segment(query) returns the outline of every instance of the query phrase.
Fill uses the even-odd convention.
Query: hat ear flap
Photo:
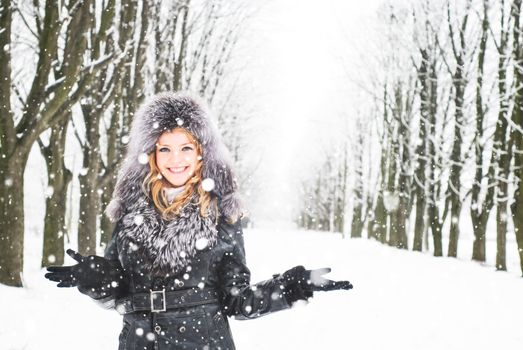
[[[215,159],[204,159],[203,168],[202,176],[203,174],[203,180],[207,179],[211,179],[214,181],[214,185],[213,192],[217,194],[220,198],[227,193],[236,191],[237,185],[232,173],[231,168],[228,164],[218,161]]]
[[[230,224],[233,224],[239,220],[243,215],[242,209],[243,207],[242,201],[240,197],[237,192],[233,192],[221,197],[220,203],[221,213],[226,219]]]
[[[231,167],[228,163],[226,159],[219,160],[214,158],[206,159],[204,157],[203,176],[203,180],[207,179],[211,179],[214,181],[215,187],[210,191],[218,197],[221,214],[225,216],[230,223],[236,222],[241,215],[242,202],[237,192],[237,182],[235,178]]]
[[[140,163],[135,159],[128,157],[124,161],[121,168],[118,172],[118,175],[112,199],[109,203],[105,210],[106,214],[112,222],[116,222],[125,214],[126,208],[129,204],[137,201],[143,194],[141,187],[143,182],[149,171],[149,165]]]

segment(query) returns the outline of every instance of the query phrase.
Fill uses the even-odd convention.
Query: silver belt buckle
[[[166,310],[165,290],[165,287],[164,289],[157,291],[150,290],[150,296],[151,312],[165,312]],[[162,297],[162,308],[160,309],[156,309],[155,306],[154,302],[155,298],[159,298],[157,297]]]

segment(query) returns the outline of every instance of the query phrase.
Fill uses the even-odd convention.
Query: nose
[[[168,165],[169,164],[172,165],[179,162],[181,158],[178,151],[174,151],[166,154],[164,154],[164,160],[166,160]]]
[[[178,151],[172,151],[169,158],[169,162],[175,165],[184,164],[189,161],[189,157],[183,154],[182,152]]]

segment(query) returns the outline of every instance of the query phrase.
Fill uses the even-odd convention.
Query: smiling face
[[[174,128],[173,130],[164,132],[158,139],[155,153],[156,163],[163,177],[174,187],[179,187],[185,184],[194,174],[198,161],[198,152],[196,146],[183,131]]]

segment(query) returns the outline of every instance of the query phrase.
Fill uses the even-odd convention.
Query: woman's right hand
[[[58,282],[57,287],[75,287],[77,286],[82,289],[91,288],[95,288],[108,283],[110,284],[115,277],[114,268],[108,260],[102,257],[94,255],[90,255],[85,257],[71,249],[68,249],[66,253],[79,263],[71,266],[53,266],[47,267],[48,274],[46,272],[45,277],[51,281]]]

